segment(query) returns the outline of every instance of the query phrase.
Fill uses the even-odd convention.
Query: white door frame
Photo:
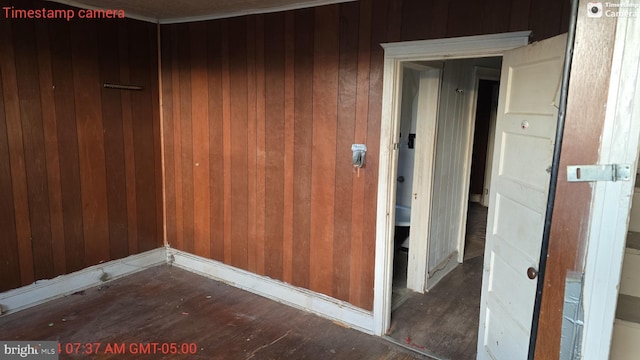
[[[378,335],[384,335],[390,326],[393,258],[393,245],[397,167],[398,153],[396,147],[400,122],[399,96],[401,91],[402,62],[502,56],[505,51],[528,44],[530,31],[508,33],[488,35],[382,44],[385,51],[383,79],[383,84],[378,184],[377,205],[373,317],[373,332]]]
[[[593,188],[587,250],[584,272],[584,314],[585,318],[581,353],[584,360],[609,358],[609,355],[617,300],[631,204],[635,180],[612,182],[594,182]],[[598,164],[635,164],[632,174],[636,173],[640,132],[640,90],[637,86],[640,82],[640,17],[617,17],[617,25],[612,62],[606,113],[600,147]]]

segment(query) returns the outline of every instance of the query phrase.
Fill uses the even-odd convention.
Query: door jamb
[[[395,198],[398,154],[396,144],[399,128],[399,110],[398,97],[401,91],[399,87],[402,62],[409,61],[419,61],[500,56],[507,50],[527,45],[531,31],[516,32],[477,36],[381,44],[385,51],[384,60],[382,106],[381,123],[376,225],[376,244],[374,278],[373,325],[373,333],[383,336],[389,327],[391,319],[391,303],[394,223],[395,219]]]
[[[585,360],[608,358],[610,350],[617,299],[631,204],[635,181],[595,182],[593,186],[589,230],[587,243],[586,260],[584,267],[584,326],[581,352]],[[610,78],[606,112],[600,146],[598,164],[608,163],[633,164],[634,175],[638,165],[638,154],[640,130],[640,123],[634,118],[640,109],[640,90],[635,86],[640,79],[638,64],[640,57],[640,20],[634,17],[617,17],[617,24]]]

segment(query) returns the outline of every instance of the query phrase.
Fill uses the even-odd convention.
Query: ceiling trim
[[[101,10],[99,9],[105,10],[105,8],[90,5],[81,3],[71,0],[46,0],[48,1],[62,4],[82,9],[91,10]],[[158,24],[159,20],[155,18],[141,15],[134,13],[129,12],[131,11],[125,11],[125,17],[127,18]]]
[[[125,17],[152,23],[161,24],[171,24],[193,22],[251,15],[285,11],[336,4],[340,3],[353,2],[358,0],[315,0],[302,3],[266,8],[267,9],[250,9],[220,14],[212,14],[188,17],[161,19],[140,15],[129,11],[125,11]],[[94,10],[103,8],[85,4],[72,0],[47,0],[49,1],[64,4],[78,8]]]
[[[220,19],[226,18],[269,13],[293,10],[335,4],[340,3],[353,2],[358,0],[316,0],[307,2],[276,7],[272,7],[265,9],[250,9],[242,11],[239,11],[216,15],[215,14],[198,16],[178,18],[162,19],[158,20],[158,24],[170,24],[192,22]]]

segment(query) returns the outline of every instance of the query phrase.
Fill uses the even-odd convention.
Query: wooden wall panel
[[[9,151],[4,102],[0,100],[0,202],[4,205],[0,207],[0,227],[4,233],[0,240],[0,247],[4,250],[0,252],[0,283],[7,288],[13,288],[21,286],[20,277],[20,267],[15,218]],[[3,99],[3,90],[0,86],[0,99]],[[0,73],[0,82],[2,81],[1,72]]]
[[[296,13],[295,22],[294,66],[294,175],[295,179],[293,193],[293,232],[294,236],[292,266],[294,270],[292,276],[292,283],[297,286],[308,288],[310,277],[309,273],[310,255],[311,209],[311,153],[307,146],[312,143],[313,127],[312,109],[313,105],[313,72],[314,60],[313,56],[314,42],[313,32],[315,21],[313,10],[307,9]]]
[[[190,252],[200,246],[192,233],[199,233],[198,199],[194,204],[194,191],[202,187],[194,174],[194,154],[209,155],[210,257],[238,267],[323,293],[367,309],[372,309],[383,60],[382,42],[427,39],[531,29],[532,23],[538,39],[563,32],[562,12],[547,12],[545,21],[531,18],[558,7],[550,0],[540,2],[495,0],[487,3],[468,1],[465,6],[446,0],[427,2],[420,0],[363,0],[355,2],[277,13],[208,21],[204,32],[179,24],[161,26],[164,98],[171,96],[171,105],[165,104],[165,165],[171,169],[166,172],[167,241],[173,246]],[[349,163],[352,143],[365,143],[368,148],[365,168],[355,173]],[[208,149],[194,144],[194,130],[207,128],[209,133]],[[208,90],[191,81],[200,74],[203,61],[207,63]],[[205,116],[191,112],[205,100],[210,110]],[[193,41],[206,44],[206,54],[190,45]]]
[[[313,82],[313,134],[311,146],[312,155],[311,164],[312,168],[311,191],[311,231],[310,246],[313,252],[321,256],[311,256],[310,269],[310,289],[323,293],[333,293],[332,275],[334,263],[333,258],[333,246],[335,202],[337,115],[339,56],[339,10],[337,6],[318,8],[315,13],[314,65]]]
[[[31,233],[30,241],[33,253],[35,278],[39,279],[53,273],[53,260],[51,242],[52,244],[49,208],[43,123],[41,106],[34,106],[26,101],[20,101],[20,114],[22,129],[24,158],[26,170],[26,174]],[[23,99],[34,99],[40,105],[39,77],[29,75],[38,67],[37,58],[30,55],[36,53],[35,26],[19,21],[13,29],[14,41],[14,54],[16,61],[16,77],[18,81],[18,98]]]
[[[284,13],[264,15],[264,45],[265,91],[265,206],[265,237],[264,257],[265,275],[278,279],[282,278],[283,241],[284,227],[283,219],[284,207],[284,70]]]
[[[223,160],[224,156],[222,134],[222,72],[221,49],[221,31],[219,23],[209,22],[207,26],[208,85],[209,103],[209,168],[210,222],[210,252],[213,259],[224,261],[224,234],[223,209],[224,200],[223,196],[224,176]]]
[[[158,227],[162,225],[160,215],[161,186],[159,182],[160,152],[157,64],[157,46],[148,40],[156,38],[156,25],[129,20],[120,21],[112,20],[96,21],[81,19],[68,21],[46,20],[4,19],[0,24],[0,168],[0,179],[2,251],[0,292],[80,269],[100,262],[124,257],[136,252],[162,246],[162,241]],[[140,82],[144,90],[122,96],[123,91],[102,88],[106,81],[116,83]],[[22,7],[66,8],[61,5],[34,1]],[[137,198],[137,212],[131,224],[130,197]],[[128,164],[138,163],[133,173],[128,172]],[[127,121],[132,135],[127,138]]]
[[[42,22],[36,23],[38,54],[38,66],[40,78],[40,88],[44,135],[48,182],[51,229],[51,242],[55,276],[65,274],[66,264],[64,221],[62,206],[61,181],[56,112],[54,90],[52,86],[53,80],[51,61],[51,55],[49,51],[50,43],[47,23]]]

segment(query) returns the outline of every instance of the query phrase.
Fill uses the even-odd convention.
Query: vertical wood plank
[[[529,30],[532,30],[531,41],[537,41],[551,37],[560,33],[561,21],[563,2],[550,0],[541,0],[539,1],[532,1],[530,7],[530,13]],[[553,17],[549,15],[553,13]]]
[[[16,73],[11,23],[10,21],[2,21],[0,25],[0,46],[3,50],[0,54],[0,71],[3,75],[3,86],[5,114],[10,160],[12,187],[14,206],[20,267],[21,284],[25,285],[34,281],[33,254],[31,244],[31,227],[30,223],[25,160],[22,129],[20,122],[20,106]]]
[[[449,2],[449,7],[448,14],[452,14],[447,18],[447,37],[466,36],[481,34],[482,32],[482,2],[471,0],[459,0]]]
[[[224,261],[224,174],[223,131],[222,88],[221,31],[220,22],[210,22],[207,27],[208,39],[207,45],[208,49],[209,119],[209,126],[210,176],[209,174],[211,227],[210,234],[211,238],[210,245],[211,257],[216,260]]]
[[[311,165],[312,153],[309,148],[313,138],[313,89],[314,39],[315,17],[313,9],[304,9],[296,12],[295,25],[294,83],[295,88],[294,125],[295,130],[294,139],[294,171],[295,175],[293,209],[293,231],[295,235],[292,264],[294,270],[292,276],[292,283],[297,286],[308,288],[310,279],[311,195]]]
[[[509,31],[521,31],[529,29],[529,22],[530,18],[529,14],[530,8],[530,0],[519,0],[515,1],[512,1],[511,5],[510,18],[510,22]]]
[[[382,26],[386,23],[385,15],[387,7],[384,1],[373,3],[372,14],[371,52],[369,82],[369,103],[366,142],[369,154],[379,154],[379,146],[382,88],[383,52],[379,44],[387,41],[386,26]],[[371,309],[373,305],[373,276],[375,249],[375,227],[377,195],[378,156],[367,156],[366,168],[360,174],[364,177],[364,193],[368,195],[364,197],[364,207],[363,240],[361,278],[362,287],[359,300],[355,304],[365,309]]]
[[[293,197],[294,167],[295,162],[294,153],[294,121],[295,111],[294,107],[295,103],[294,54],[294,12],[287,12],[285,15],[285,46],[284,53],[285,63],[284,86],[284,193],[283,236],[283,282],[292,283],[293,263],[293,219],[294,201]]]
[[[209,119],[207,62],[206,43],[206,23],[198,22],[189,25],[191,35],[191,76],[192,106],[194,173],[194,250],[196,255],[206,257],[210,256],[210,212],[209,167],[210,163],[209,154]]]
[[[0,253],[0,291],[4,291],[21,286],[20,263],[18,245],[18,240],[16,232],[16,221],[14,209],[9,148],[9,143],[6,124],[5,107],[5,102],[2,85],[0,87],[0,200],[4,205],[0,207],[0,228],[3,232],[3,236],[0,239],[0,248],[4,249]],[[2,73],[0,70],[0,84],[3,84]]]
[[[389,0],[388,21],[388,42],[395,42],[400,41],[401,37],[402,21],[402,16],[403,0]]]
[[[134,148],[133,121],[131,92],[127,91],[120,92],[122,110],[123,134],[123,141],[125,161],[125,178],[127,210],[127,228],[128,250],[130,255],[138,252],[138,221],[137,217],[138,209],[136,190],[136,178],[135,174],[136,164]],[[130,47],[129,28],[126,22],[121,22],[118,28],[120,71],[120,80],[124,83],[131,83],[130,66],[130,57],[129,52]]]
[[[128,243],[126,175],[125,166],[124,142],[122,116],[121,91],[103,88],[101,91],[102,115],[104,127],[104,137],[107,195],[109,226],[110,259],[116,259],[126,257],[129,253]],[[120,76],[120,68],[118,48],[118,31],[116,23],[108,23],[98,28],[99,53],[100,83],[118,83]]]
[[[71,24],[71,46],[73,66],[74,92],[76,107],[76,117],[78,137],[82,201],[83,209],[83,228],[85,244],[85,255],[86,263],[92,265],[109,259],[109,239],[107,194],[103,127],[102,117],[100,112],[101,106],[99,70],[98,62],[97,35],[96,23],[90,22],[77,22]]]
[[[284,199],[284,120],[285,43],[284,28],[285,20],[284,15],[279,13],[265,15],[265,130],[265,172],[266,189],[265,198],[265,274],[271,277],[281,279],[283,268],[283,243],[284,231],[283,227]]]
[[[154,119],[153,102],[152,97],[157,97],[157,93],[153,95],[149,67],[149,59],[155,57],[150,53],[155,46],[149,39],[153,29],[151,25],[141,22],[132,22],[130,26],[131,31],[130,35],[131,43],[136,45],[130,47],[130,70],[131,81],[135,84],[142,84],[144,91],[132,91],[131,98],[132,102],[133,130],[135,165],[137,215],[138,225],[138,251],[146,251],[157,247],[161,236],[158,232],[157,220],[158,214],[156,210],[157,181],[162,181],[155,178],[157,143],[154,137],[156,133],[157,119]],[[157,82],[157,73],[153,80]]]
[[[333,273],[326,269],[333,269],[334,262],[333,255],[333,241],[335,200],[335,178],[337,109],[339,50],[339,7],[334,5],[315,9],[315,20],[314,59],[313,90],[313,125],[311,199],[311,247],[312,253],[310,267],[310,289],[326,294],[332,294]]]
[[[165,27],[160,28],[162,45],[161,46],[162,86],[161,90],[163,94],[162,101],[163,140],[164,144],[164,175],[165,181],[163,184],[165,195],[165,217],[166,239],[168,244],[174,247],[177,235],[176,218],[176,202],[175,183],[176,179],[175,166],[175,160],[174,135],[175,131],[174,112],[174,101],[173,94],[174,90],[173,73],[173,59],[171,53],[171,28]]]
[[[266,123],[265,118],[266,108],[265,93],[266,89],[265,76],[265,24],[264,15],[256,15],[256,117],[257,121],[256,128],[257,167],[256,194],[257,203],[256,226],[256,268],[258,274],[265,274],[265,260],[266,208],[266,141],[265,137],[266,131]]]
[[[340,42],[339,46],[340,52],[339,68],[337,125],[336,140],[336,162],[334,211],[333,256],[334,260],[333,281],[333,293],[336,298],[348,301],[350,294],[350,261],[352,257],[350,255],[352,235],[352,219],[353,181],[354,171],[351,159],[351,144],[355,143],[357,77],[359,24],[359,4],[354,2],[340,5]]]
[[[362,1],[360,5],[359,23],[357,84],[356,105],[356,121],[354,133],[354,143],[366,143],[369,99],[369,89],[370,55],[371,39],[372,5],[371,1]],[[352,221],[351,230],[352,236],[350,254],[350,294],[349,301],[354,304],[359,304],[362,291],[363,248],[364,218],[365,176],[352,176],[352,187],[353,191],[352,208]],[[370,157],[372,153],[367,156]]]
[[[231,177],[230,181],[231,199],[231,265],[241,268],[246,269],[247,264],[248,196],[248,171],[247,132],[248,123],[247,114],[247,103],[248,99],[247,76],[246,18],[237,18],[229,20],[229,67],[230,75],[234,79],[230,84],[230,109],[231,121],[229,130],[231,142],[230,151]]]
[[[248,181],[247,185],[249,198],[248,199],[247,259],[247,270],[253,272],[257,272],[256,245],[258,241],[256,217],[258,213],[257,202],[257,140],[256,93],[256,17],[252,16],[247,18],[247,87],[248,91],[247,100],[247,143],[248,161]]]
[[[445,37],[447,28],[447,21],[449,10],[449,0],[424,1],[420,0],[404,0],[402,8],[401,39],[404,41],[429,39]]]
[[[184,249],[184,225],[183,216],[184,212],[183,201],[183,193],[182,189],[183,185],[182,168],[182,129],[181,112],[182,104],[181,99],[182,95],[180,81],[180,65],[184,60],[180,57],[179,46],[179,24],[170,26],[172,38],[171,44],[172,64],[173,104],[174,135],[173,133],[175,168],[175,183],[176,211],[176,233],[175,246],[179,249]]]
[[[34,273],[35,279],[51,278],[54,274],[49,206],[49,194],[47,178],[46,159],[44,144],[44,133],[42,117],[39,81],[38,67],[35,31],[35,22],[18,21],[14,24],[13,33],[16,76],[20,101],[20,116],[23,140],[23,146],[27,185],[27,191],[31,231],[30,245],[32,248]]]
[[[56,45],[51,47],[51,59],[53,79],[56,118],[58,123],[57,136],[59,144],[60,174],[62,198],[62,205],[65,241],[66,272],[78,271],[86,266],[84,238],[79,157],[79,151],[77,127],[75,116],[75,97],[70,95],[74,93],[74,85],[71,52],[71,40],[68,23],[56,23],[49,27],[51,43]]]
[[[231,262],[232,254],[232,243],[231,231],[232,224],[231,173],[232,166],[231,161],[231,99],[230,92],[231,87],[230,70],[231,66],[229,56],[229,37],[228,20],[222,20],[221,24],[222,70],[222,133],[223,155],[223,201],[224,257],[224,262],[228,264]]]
[[[182,189],[182,203],[183,215],[182,219],[183,245],[184,250],[190,252],[194,252],[194,200],[193,177],[193,142],[191,101],[192,95],[191,91],[190,44],[188,41],[178,41],[178,48],[180,59],[179,71],[180,87],[180,91],[181,149],[182,166],[181,167]],[[181,39],[188,39],[190,35],[188,24],[180,24],[177,28]]]
[[[514,2],[510,0],[495,0],[491,2],[484,2],[481,14],[482,27],[481,28],[483,34],[489,34],[507,32],[509,32],[511,7]]]
[[[148,94],[151,105],[151,121],[153,141],[152,147],[155,188],[154,194],[155,200],[155,234],[154,238],[155,242],[149,242],[149,246],[153,248],[164,246],[166,234],[165,227],[164,204],[164,192],[163,188],[164,184],[162,153],[160,103],[160,82],[159,37],[159,25],[155,24],[146,24],[148,29],[147,36],[149,47],[149,55],[144,59],[147,64],[149,77],[149,88],[150,90]]]
[[[61,186],[59,151],[57,133],[57,124],[54,93],[54,87],[52,71],[50,43],[47,22],[37,22],[36,28],[38,55],[38,64],[40,79],[40,88],[43,122],[49,196],[49,209],[51,224],[51,242],[54,266],[54,275],[61,275],[66,273],[66,264],[65,241]]]

